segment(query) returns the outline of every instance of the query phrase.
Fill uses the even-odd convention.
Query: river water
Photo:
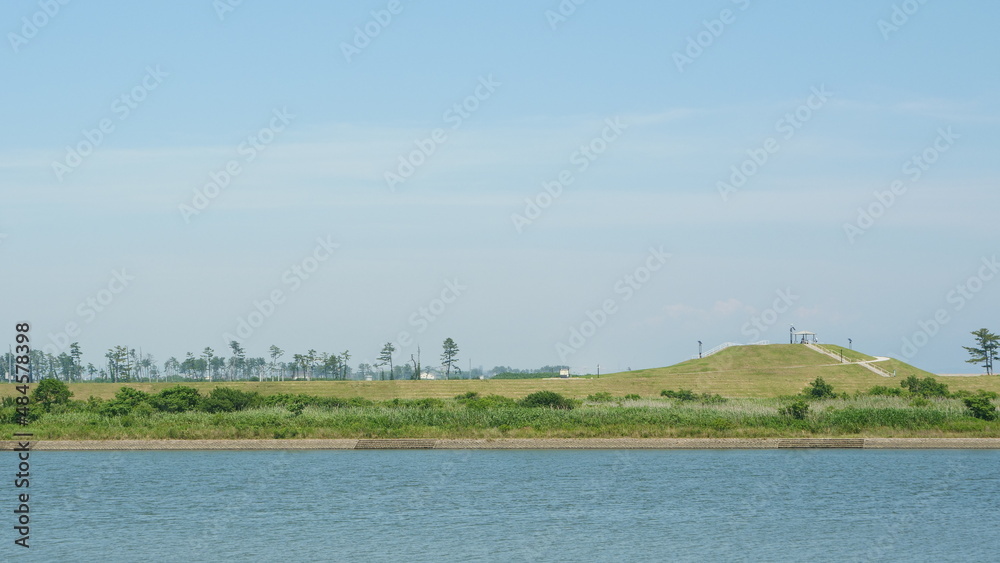
[[[304,451],[31,452],[30,549],[14,546],[15,453],[0,454],[12,477],[3,481],[4,540],[0,560],[47,561],[869,561],[1000,561],[1000,451],[946,450],[742,450]]]

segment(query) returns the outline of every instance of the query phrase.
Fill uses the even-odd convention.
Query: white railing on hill
[[[806,346],[815,351],[828,356],[845,364],[854,364],[859,365],[883,377],[894,377],[894,373],[890,373],[872,364],[875,362],[887,361],[889,358],[883,357],[872,360],[864,361],[853,361],[845,359],[842,355],[838,356],[837,354],[814,343],[807,342]]]
[[[745,344],[730,342],[726,342],[721,344],[702,353],[700,357],[702,358],[707,357],[727,348],[734,346],[761,345],[767,345],[771,343],[767,340],[761,340],[761,341]],[[699,359],[699,355],[693,355],[690,359]]]
[[[859,362],[859,364],[871,371],[883,377],[894,377],[894,373],[890,373],[876,366],[869,362]]]

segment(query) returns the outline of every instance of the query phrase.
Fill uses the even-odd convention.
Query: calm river
[[[30,549],[13,545],[15,453],[0,454],[11,478],[2,481],[4,542],[0,560],[53,561],[605,561],[1000,561],[1000,451],[942,450],[914,451],[799,450],[599,451],[428,451],[152,452],[32,452]]]

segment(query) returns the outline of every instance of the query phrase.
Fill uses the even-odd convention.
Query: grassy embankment
[[[817,437],[821,436],[916,437],[1000,437],[1000,423],[983,421],[970,417],[959,399],[933,399],[926,406],[914,407],[909,399],[894,397],[862,397],[844,400],[836,399],[811,402],[811,413],[802,421],[779,414],[781,399],[737,399],[719,405],[685,404],[675,400],[644,399],[604,404],[586,404],[571,410],[516,407],[473,410],[452,400],[436,407],[349,407],[328,409],[308,407],[297,415],[280,406],[229,413],[190,412],[175,414],[160,413],[106,417],[96,413],[47,414],[31,426],[35,439],[81,439],[85,440],[154,439],[341,438],[428,438],[655,437]],[[0,425],[0,439],[11,439],[16,426]]]
[[[607,375],[600,378],[558,380],[339,382],[288,382],[189,384],[205,395],[214,387],[233,387],[262,394],[299,393],[322,397],[364,398],[357,405],[325,406],[279,405],[232,412],[155,412],[146,405],[127,414],[110,416],[95,407],[85,408],[81,403],[43,415],[30,426],[37,439],[389,438],[408,437],[446,438],[561,437],[778,437],[835,436],[908,437],[1000,437],[1000,422],[972,418],[960,399],[874,396],[858,394],[878,385],[895,388],[909,374],[926,377],[926,372],[896,361],[897,378],[882,378],[857,365],[836,365],[831,359],[797,344],[731,348],[713,356],[668,367]],[[575,408],[567,410],[521,406],[510,401],[479,402],[458,400],[453,397],[468,392],[517,398],[539,390],[554,391],[579,400]],[[810,401],[808,414],[801,420],[779,412],[816,377],[821,377],[837,391],[852,397]],[[949,378],[936,378],[949,386],[950,391],[1000,390],[1000,378]],[[75,400],[93,396],[110,400],[121,386],[110,384],[71,384]],[[682,388],[729,398],[723,402],[661,398],[660,390]],[[154,393],[175,384],[133,384],[128,387]],[[0,425],[0,438],[9,440],[18,427],[10,423]],[[11,395],[11,386],[0,386],[3,395]],[[434,401],[406,401],[427,397],[445,399]],[[603,400],[584,400],[590,395]]]
[[[890,372],[896,369],[897,377],[892,379],[883,378],[857,365],[839,365],[832,359],[800,345],[771,345],[729,348],[707,358],[687,361],[672,366],[603,375],[599,378],[422,381],[320,381],[183,383],[206,394],[214,387],[231,387],[263,394],[300,393],[323,397],[358,397],[374,400],[429,398],[450,398],[469,391],[519,398],[540,390],[555,391],[568,397],[581,399],[600,392],[618,395],[637,394],[643,397],[656,397],[662,389],[689,388],[698,393],[713,393],[732,398],[765,398],[796,394],[810,381],[821,376],[839,392],[855,393],[877,385],[898,385],[899,380],[910,375],[937,377],[932,374],[896,360],[876,364]],[[978,377],[940,377],[953,391],[985,389],[1000,392],[1000,378]],[[75,383],[68,386],[78,400],[94,397],[110,400],[123,384],[99,383]],[[177,383],[133,383],[126,386],[152,393],[171,387]],[[14,395],[13,385],[0,385],[0,397]],[[827,346],[833,351],[839,352],[839,347]],[[852,352],[865,359],[873,358]]]

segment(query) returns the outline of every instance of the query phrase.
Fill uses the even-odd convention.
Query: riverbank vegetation
[[[36,439],[100,439],[407,438],[674,437],[807,437],[830,436],[908,437],[1000,437],[1000,422],[996,418],[996,392],[952,391],[932,378],[928,381],[913,377],[894,385],[874,386],[862,392],[843,393],[821,379],[810,382],[799,394],[770,398],[725,398],[718,394],[666,389],[654,396],[597,394],[576,400],[548,390],[518,398],[469,392],[448,399],[430,398],[374,400],[358,397],[345,398],[283,393],[270,395],[222,386],[203,394],[193,387],[174,386],[152,393],[122,386],[110,400],[93,397],[83,400],[73,398],[63,383],[47,379],[35,388],[30,409],[31,429]],[[0,408],[0,438],[10,440],[17,431],[14,399],[5,397]]]

